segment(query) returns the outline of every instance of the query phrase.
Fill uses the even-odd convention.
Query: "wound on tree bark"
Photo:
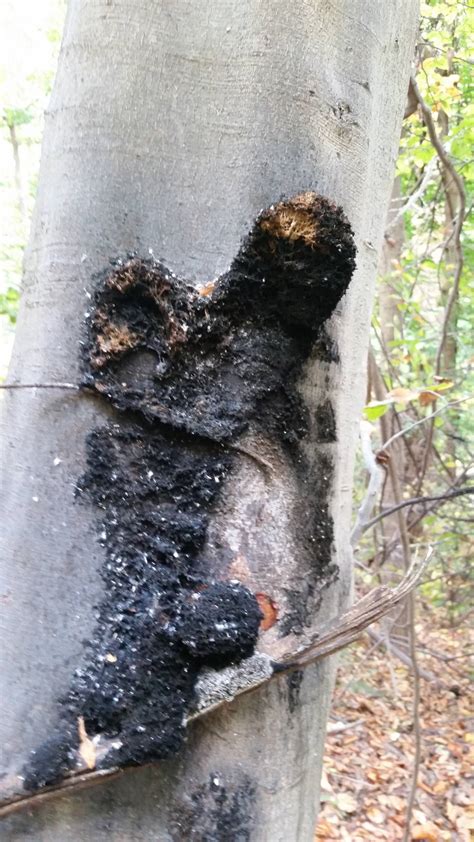
[[[283,447],[302,481],[319,499],[309,507],[302,529],[312,567],[304,587],[288,594],[289,609],[281,624],[281,632],[301,631],[319,578],[335,573],[331,565],[332,522],[326,502],[333,469],[328,459],[316,484],[301,445],[309,426],[308,412],[296,388],[302,367],[313,351],[331,347],[322,328],[348,287],[356,261],[351,229],[341,209],[315,193],[305,193],[262,211],[227,272],[198,290],[157,262],[133,257],[117,261],[97,282],[83,348],[84,383],[116,410],[115,419],[92,431],[87,440],[87,466],[79,485],[79,498],[95,506],[105,557],[103,570],[104,592],[92,638],[86,642],[83,662],[72,677],[70,690],[59,703],[60,719],[56,734],[36,751],[24,771],[26,789],[33,790],[57,780],[73,766],[79,742],[78,721],[82,717],[87,735],[97,746],[96,766],[141,764],[176,754],[183,742],[185,714],[192,704],[195,684],[202,666],[223,667],[253,653],[262,616],[256,597],[239,583],[210,578],[205,553],[207,530],[223,488],[230,481],[238,450],[235,445],[250,428]],[[324,441],[334,441],[336,434],[333,410],[328,397],[315,417]]]

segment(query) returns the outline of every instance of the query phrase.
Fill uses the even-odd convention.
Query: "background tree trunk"
[[[319,442],[316,422],[308,440],[308,454],[334,456],[336,468],[330,496],[335,528],[333,558],[340,576],[323,594],[320,621],[337,614],[350,595],[349,532],[353,460],[363,388],[373,281],[398,142],[416,26],[417,2],[336,1],[332,3],[278,0],[270,4],[231,0],[163,3],[156,0],[70,0],[56,85],[47,117],[38,198],[26,264],[24,290],[10,379],[25,382],[78,381],[78,348],[94,272],[102,270],[111,258],[133,251],[146,258],[150,250],[174,271],[203,282],[227,268],[258,209],[303,190],[315,190],[342,205],[355,230],[358,247],[358,273],[330,329],[339,346],[340,366],[315,361],[307,369],[300,389],[313,412],[330,389],[337,420],[338,443]],[[5,820],[6,837],[44,842],[77,842],[78,838],[101,840],[311,840],[316,816],[324,736],[334,667],[327,661],[297,677],[283,678],[193,726],[186,749],[178,760],[130,772],[113,782]],[[75,485],[84,468],[84,437],[104,416],[103,406],[91,398],[53,391],[19,390],[4,396],[3,585],[2,744],[6,750],[5,769],[15,772],[55,726],[57,698],[67,687],[95,618],[94,605],[101,595],[100,567],[103,560],[91,508],[74,502]],[[302,590],[305,575],[294,567],[289,525],[290,478],[283,471],[264,500],[265,531],[252,513],[252,504],[263,499],[262,481],[251,464],[241,460],[216,529],[234,561],[244,547],[249,569],[248,586],[281,599],[289,581]]]
[[[396,290],[394,261],[399,261],[402,253],[405,232],[403,216],[398,220],[399,211],[405,201],[401,193],[400,177],[395,177],[387,216],[385,236],[379,258],[378,273],[380,277],[379,298],[380,338],[383,353],[388,356],[393,342],[401,324],[401,313],[399,307],[399,297]],[[379,563],[384,566],[389,562],[393,562],[395,569],[403,569],[403,551],[400,543],[397,539],[399,534],[399,519],[394,515],[383,520],[380,525],[382,551]],[[389,508],[395,504],[396,491],[391,478],[393,471],[397,476],[395,484],[403,483],[405,472],[405,445],[401,440],[393,444],[390,469],[387,473],[380,502],[381,507]],[[380,419],[381,442],[387,441],[397,430],[394,412],[389,412]],[[383,386],[386,393],[385,384],[379,382],[380,374],[374,373],[374,399],[385,399],[385,393],[382,398],[375,398],[375,394],[379,394],[377,387]],[[376,365],[375,356],[368,364]]]

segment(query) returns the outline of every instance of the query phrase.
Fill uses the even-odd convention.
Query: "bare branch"
[[[399,209],[394,217],[389,223],[386,229],[385,235],[390,234],[395,228],[406,212],[410,210],[423,195],[431,182],[435,178],[437,165],[437,159],[433,158],[428,164],[421,180],[419,184],[403,205]]]
[[[385,450],[401,437],[416,427],[429,421],[432,421],[435,417],[449,409],[473,398],[472,394],[463,398],[448,403],[444,405],[437,410],[400,430],[392,436],[380,447],[381,451]]]
[[[458,207],[452,230],[443,248],[445,250],[451,241],[456,260],[452,286],[445,309],[441,332],[441,337],[437,351],[435,363],[435,375],[440,374],[445,346],[447,341],[451,316],[458,295],[464,260],[461,239],[461,234],[466,212],[466,199],[463,179],[455,169],[436,129],[431,110],[425,102],[419,90],[415,77],[411,76],[410,89],[417,101],[432,144],[444,169],[444,175],[450,178],[458,193]],[[419,477],[417,492],[421,491],[428,464],[434,433],[433,412],[428,431],[422,466]],[[446,191],[446,179],[443,179]]]
[[[409,650],[413,679],[413,730],[415,742],[415,750],[414,754],[411,784],[407,805],[404,835],[403,842],[408,842],[411,838],[411,827],[412,817],[416,796],[421,758],[421,750],[422,746],[421,737],[420,712],[419,710],[421,694],[420,681],[420,670],[417,657],[416,644],[415,612],[416,606],[416,600],[414,591],[411,591],[408,597],[409,629]]]
[[[73,390],[78,391],[85,387],[76,384],[59,382],[57,383],[40,383],[32,384],[16,383],[0,384],[0,389],[3,390],[36,389],[50,389]]]
[[[440,373],[442,355],[447,336],[447,331],[452,310],[458,294],[464,259],[461,241],[461,233],[465,217],[466,203],[464,184],[463,180],[453,165],[447,152],[436,130],[431,110],[425,102],[420,92],[415,78],[411,76],[410,87],[417,100],[432,144],[443,166],[457,188],[459,199],[456,219],[453,230],[453,245],[456,255],[456,267],[453,280],[453,284],[444,315],[441,339],[437,354],[436,365],[436,374]]]
[[[412,506],[417,504],[441,501],[446,502],[452,499],[466,494],[470,494],[474,493],[474,487],[469,487],[464,489],[460,489],[439,495],[417,497],[404,500],[397,504],[385,510],[383,510],[376,516],[366,523],[363,528],[364,532],[386,517],[394,513],[407,506]]]
[[[367,627],[390,611],[416,587],[432,555],[431,547],[424,560],[411,566],[396,588],[376,587],[347,611],[326,625],[308,630],[305,636],[297,638],[293,635],[280,639],[278,646],[278,661],[272,660],[268,655],[258,654],[243,662],[239,667],[218,671],[209,670],[207,680],[205,676],[201,679],[196,707],[188,717],[188,722],[204,715],[243,694],[251,691],[281,674],[305,667],[344,648],[361,637]],[[114,768],[86,771],[82,768],[75,773],[71,773],[62,781],[33,794],[23,792],[21,777],[14,776],[4,779],[0,787],[0,818],[20,810],[38,806],[51,798],[96,784],[120,774],[121,770]],[[216,676],[219,680],[219,690],[216,698]],[[203,697],[207,698],[204,707],[200,708]]]
[[[381,488],[383,484],[385,473],[382,467],[378,462],[371,446],[370,435],[373,430],[372,426],[366,422],[362,421],[360,427],[360,436],[363,456],[365,465],[369,473],[370,478],[366,494],[359,508],[356,522],[352,530],[350,539],[352,548],[355,548],[362,535],[368,527],[367,524],[376,503]]]

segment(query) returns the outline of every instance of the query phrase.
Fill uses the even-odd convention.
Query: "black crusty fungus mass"
[[[170,838],[175,842],[183,842],[183,840],[194,840],[200,842],[249,842],[254,828],[254,807],[256,799],[256,786],[248,776],[241,773],[235,778],[232,773],[216,771],[209,779],[179,801],[170,816]]]
[[[307,412],[297,392],[297,379],[311,351],[331,348],[322,327],[347,289],[354,267],[355,252],[351,229],[340,208],[311,192],[270,207],[259,216],[227,273],[198,291],[157,262],[134,257],[117,263],[100,280],[93,300],[84,347],[84,382],[117,410],[115,420],[91,432],[87,444],[87,470],[80,483],[80,495],[100,509],[100,537],[105,548],[104,591],[93,639],[87,643],[86,657],[61,705],[62,722],[56,735],[37,750],[24,773],[28,790],[54,782],[74,763],[70,751],[78,746],[78,723],[81,716],[89,739],[98,735],[113,742],[102,765],[130,765],[164,758],[178,751],[182,743],[185,713],[191,704],[198,672],[203,665],[221,667],[253,653],[261,615],[255,597],[239,583],[209,580],[204,550],[207,529],[218,497],[230,474],[237,450],[231,447],[248,428],[282,444],[299,472],[305,472],[305,457],[299,445],[308,428]],[[300,630],[309,598],[329,565],[332,525],[326,501],[332,468],[328,458],[312,488],[320,495],[316,515],[307,513],[306,538],[312,569],[305,582],[306,595],[299,590],[287,595],[290,609],[282,625],[283,631]],[[324,442],[335,440],[335,427],[331,402],[325,402],[314,420]]]

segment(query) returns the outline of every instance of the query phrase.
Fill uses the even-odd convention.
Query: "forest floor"
[[[361,840],[402,840],[413,765],[414,746],[413,723],[413,687],[409,668],[382,646],[377,647],[372,638],[367,636],[342,656],[326,746],[322,784],[322,806],[315,839],[354,842]],[[467,625],[454,629],[435,624],[433,613],[419,612],[417,627],[418,663],[426,678],[421,678],[420,728],[422,741],[420,771],[412,824],[411,840],[466,842],[474,839],[474,814],[472,794],[474,755],[473,710],[470,704],[468,663],[474,644]]]

